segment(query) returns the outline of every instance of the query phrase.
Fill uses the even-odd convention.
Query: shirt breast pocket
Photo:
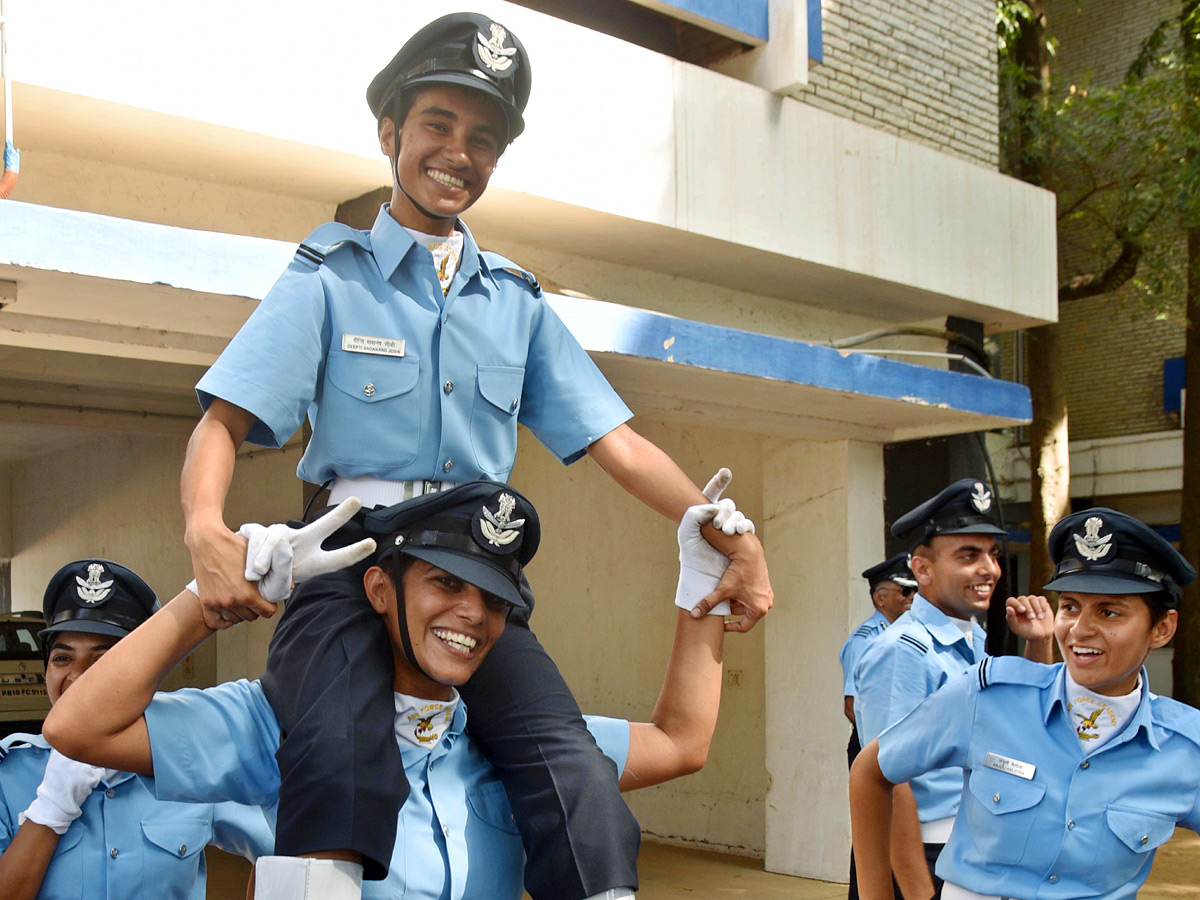
[[[44,878],[41,893],[37,896],[45,896],[59,898],[83,898],[84,865],[85,857],[89,855],[89,843],[85,842],[80,847],[81,839],[87,827],[83,820],[76,820],[60,838]],[[90,845],[96,853],[99,843],[98,839]]]
[[[520,897],[523,889],[524,853],[520,836],[502,783],[492,781],[468,790],[467,844],[471,849],[471,864],[465,896]]]
[[[336,390],[324,392],[318,415],[318,428],[335,430],[337,436],[321,435],[335,460],[352,464],[393,468],[414,462],[419,450],[422,426],[422,404],[419,390],[415,391],[420,379],[420,360],[412,356],[399,357],[345,352],[334,349],[329,352],[326,369],[326,379]]]
[[[158,819],[143,822],[141,826],[143,838],[143,886],[157,897],[184,900],[190,896],[203,857],[202,852],[211,837],[211,820],[182,818],[178,819]]]
[[[972,770],[968,783],[969,800],[965,805],[966,823],[976,850],[982,858],[992,863],[1012,864],[1020,861],[1025,854],[1027,842],[1039,813],[1039,805],[1045,794],[1046,788],[1043,784],[987,768]]]
[[[506,480],[513,466],[517,444],[517,426],[525,372],[524,367],[479,365],[477,369],[477,391],[474,401],[471,422],[471,442],[479,469],[489,477],[499,480]]]
[[[1104,819],[1096,849],[1095,862],[1090,871],[1100,877],[1099,889],[1106,891],[1132,880],[1148,862],[1154,850],[1172,837],[1176,823],[1174,817],[1146,810],[1109,804],[1104,813]]]

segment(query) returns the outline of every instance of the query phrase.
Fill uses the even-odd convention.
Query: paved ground
[[[645,842],[639,863],[642,882],[638,900],[695,900],[699,897],[714,898],[754,898],[758,900],[840,900],[846,896],[845,885],[790,877],[764,872],[760,861],[700,851],[677,848]],[[1200,900],[1200,835],[1179,828],[1172,840],[1157,853],[1154,869],[1146,885],[1139,893],[1138,900]],[[210,848],[209,855],[210,874],[208,900],[243,900],[249,865],[243,860]]]

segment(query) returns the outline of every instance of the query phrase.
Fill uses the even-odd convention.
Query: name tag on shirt
[[[1028,780],[1032,779],[1036,771],[1036,766],[1032,764],[1003,756],[988,751],[985,757],[984,766],[991,768]]]
[[[405,340],[399,339],[351,334],[346,333],[342,335],[341,347],[343,351],[395,357],[405,357]]]

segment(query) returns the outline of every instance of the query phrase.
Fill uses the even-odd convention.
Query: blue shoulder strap
[[[369,233],[359,230],[339,222],[328,222],[319,226],[298,245],[294,260],[309,264],[314,270],[324,262],[325,256],[339,245],[347,242],[356,244],[364,250],[370,251]]]
[[[523,280],[535,294],[540,294],[542,290],[539,283],[532,273],[496,252],[480,250],[478,254],[490,270],[497,271],[505,271]]]
[[[1155,696],[1151,700],[1153,719],[1158,723],[1190,740],[1200,747],[1200,710],[1170,698]]]
[[[1057,667],[1029,661],[1019,656],[988,657],[978,667],[979,688],[984,689],[997,684],[1022,684],[1039,687],[1044,687],[1053,683],[1058,673]]]

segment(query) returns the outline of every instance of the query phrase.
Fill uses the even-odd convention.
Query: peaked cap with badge
[[[911,550],[926,543],[935,536],[958,534],[989,534],[999,537],[1005,534],[998,521],[997,504],[988,488],[982,482],[972,478],[964,478],[953,483],[895,521],[891,527],[891,535],[906,542]]]
[[[426,25],[412,36],[383,70],[376,75],[367,89],[367,101],[376,119],[389,112],[393,100],[400,92],[425,85],[446,84],[480,91],[498,102],[505,116],[508,128],[507,141],[515,139],[524,129],[523,113],[531,90],[531,73],[528,55],[519,39],[503,26],[486,16],[463,12],[443,16]]]
[[[44,638],[49,634],[66,631],[124,637],[159,609],[159,602],[152,589],[135,573],[126,567],[108,560],[94,558],[74,561],[60,568],[50,580],[43,597],[43,611],[47,627],[39,633]]]
[[[491,481],[472,481],[365,514],[364,525],[367,534],[376,536],[380,548],[379,561],[398,552],[428,562],[523,610],[528,604],[521,592],[522,568],[534,557],[540,541],[540,522],[532,503],[512,487]]]
[[[1053,578],[1044,589],[1096,594],[1142,594],[1164,592],[1164,604],[1170,608],[1178,608],[1183,586],[1192,582],[1197,574],[1195,568],[1168,542],[1150,527],[1135,518],[1109,508],[1097,507],[1072,514],[1060,520],[1052,530],[1048,540],[1050,556],[1056,567]]]
[[[860,576],[868,580],[870,591],[874,592],[879,585],[887,581],[893,582],[903,588],[917,589],[918,583],[912,573],[908,563],[909,553],[900,553],[862,572]]]

